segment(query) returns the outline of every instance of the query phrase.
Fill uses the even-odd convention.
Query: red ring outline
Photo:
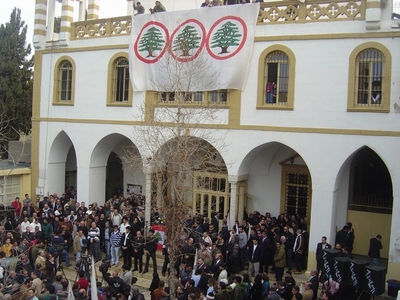
[[[210,29],[207,37],[207,41],[206,48],[211,57],[212,57],[218,60],[224,60],[232,57],[236,55],[243,47],[247,39],[247,27],[245,23],[241,18],[234,16],[227,16],[218,20],[214,23]],[[211,34],[214,30],[217,25],[223,21],[227,20],[228,19],[232,19],[237,21],[242,25],[243,29],[243,38],[241,43],[236,50],[232,53],[228,55],[224,56],[218,56],[213,53],[209,47],[210,43]]]
[[[176,28],[171,35],[168,49],[172,57],[176,60],[180,62],[189,62],[197,58],[201,52],[206,42],[206,31],[203,24],[199,21],[195,19],[188,19]],[[202,40],[199,48],[194,55],[188,58],[180,58],[175,55],[172,49],[172,45],[173,39],[177,31],[183,26],[191,22],[196,23],[200,28],[202,32]]]
[[[137,58],[143,62],[148,63],[154,63],[158,61],[165,53],[168,47],[169,35],[168,30],[165,25],[159,22],[154,21],[150,21],[145,24],[142,28],[134,44],[134,51],[136,55]],[[155,25],[163,29],[165,33],[166,42],[164,48],[156,58],[151,60],[143,57],[139,54],[138,49],[138,43],[141,37],[144,30],[151,25]]]

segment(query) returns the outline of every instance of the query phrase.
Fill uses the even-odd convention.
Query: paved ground
[[[135,285],[139,287],[141,293],[145,294],[145,299],[150,299],[150,294],[148,290],[151,283],[152,275],[152,269],[150,268],[148,273],[144,274],[139,274],[138,272],[134,272],[134,276],[138,278],[138,279]],[[64,265],[63,269],[66,276],[69,281],[75,282],[77,277],[77,272],[71,267],[65,267]],[[296,275],[294,273],[293,277],[295,278],[297,284],[301,284],[306,282],[309,277],[306,273],[302,273],[304,274]],[[99,272],[98,268],[102,262],[99,262],[95,264],[96,270],[96,275],[97,281],[102,281],[102,276],[101,272]],[[110,272],[116,269],[121,275],[122,271],[122,265],[121,261],[118,267],[114,267],[114,266],[110,268]],[[275,283],[274,277],[274,273],[268,273],[271,279],[271,283]],[[164,277],[160,274],[160,278],[166,282],[168,282],[168,278]],[[158,260],[157,265],[162,265],[162,261]],[[105,286],[108,284],[104,282]]]
[[[144,294],[146,300],[148,300],[151,298],[148,289],[151,283],[152,275],[153,270],[150,264],[149,272],[145,274],[139,274],[138,272],[134,272],[134,276],[138,278],[138,279],[135,285],[139,287],[140,291]],[[75,282],[77,275],[76,271],[71,267],[63,267],[64,272],[66,276],[71,282]],[[298,285],[305,283],[309,277],[309,272],[298,274],[292,274]],[[159,250],[157,253],[157,262],[158,270],[160,275],[160,279],[164,280],[167,284],[168,278],[162,276],[160,271],[163,263],[163,258]],[[96,268],[96,275],[97,281],[102,281],[102,275],[97,268],[101,265],[101,261],[95,264]],[[378,300],[392,300],[396,298],[387,296],[386,293],[380,296],[377,296],[373,299]],[[122,271],[122,263],[120,260],[118,267],[111,267],[109,271],[117,270],[121,275]],[[274,273],[268,273],[272,284],[275,282]],[[367,294],[361,299],[369,299]],[[71,256],[71,263],[73,260]],[[107,284],[104,282],[105,286]]]

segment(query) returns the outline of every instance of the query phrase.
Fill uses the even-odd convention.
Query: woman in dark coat
[[[257,274],[254,279],[254,283],[251,288],[250,291],[250,299],[254,300],[258,300],[262,299],[262,288],[263,290],[262,281],[262,276],[261,274]]]
[[[47,253],[47,259],[45,264],[46,276],[48,278],[52,281],[54,280],[56,274],[56,270],[55,257],[53,257],[53,255],[49,253],[48,255]]]
[[[227,260],[227,268],[228,276],[232,276],[234,274],[240,273],[241,269],[240,268],[240,262],[239,249],[239,245],[236,244],[234,247],[233,251],[229,256]]]

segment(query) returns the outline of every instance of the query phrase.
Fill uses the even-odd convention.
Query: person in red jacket
[[[20,201],[19,197],[16,197],[14,201],[12,202],[11,203],[11,207],[12,205],[15,211],[15,216],[18,217],[20,216],[21,208],[22,210],[22,205]]]
[[[81,270],[83,271],[79,271],[78,276],[79,274],[79,280],[75,283],[78,283],[81,290],[82,289],[83,289],[87,291],[89,285],[89,281],[85,278],[85,271]]]

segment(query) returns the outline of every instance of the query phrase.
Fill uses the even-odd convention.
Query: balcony
[[[306,2],[289,0],[283,1],[265,2],[261,3],[257,24],[259,25],[270,24],[282,24],[282,22],[294,23],[338,21],[353,20],[365,20],[366,10],[366,1],[361,1],[335,0],[337,1],[321,0],[308,1]],[[131,16],[118,17],[86,21],[72,22],[71,35],[72,40],[126,35],[130,35],[132,27]]]

